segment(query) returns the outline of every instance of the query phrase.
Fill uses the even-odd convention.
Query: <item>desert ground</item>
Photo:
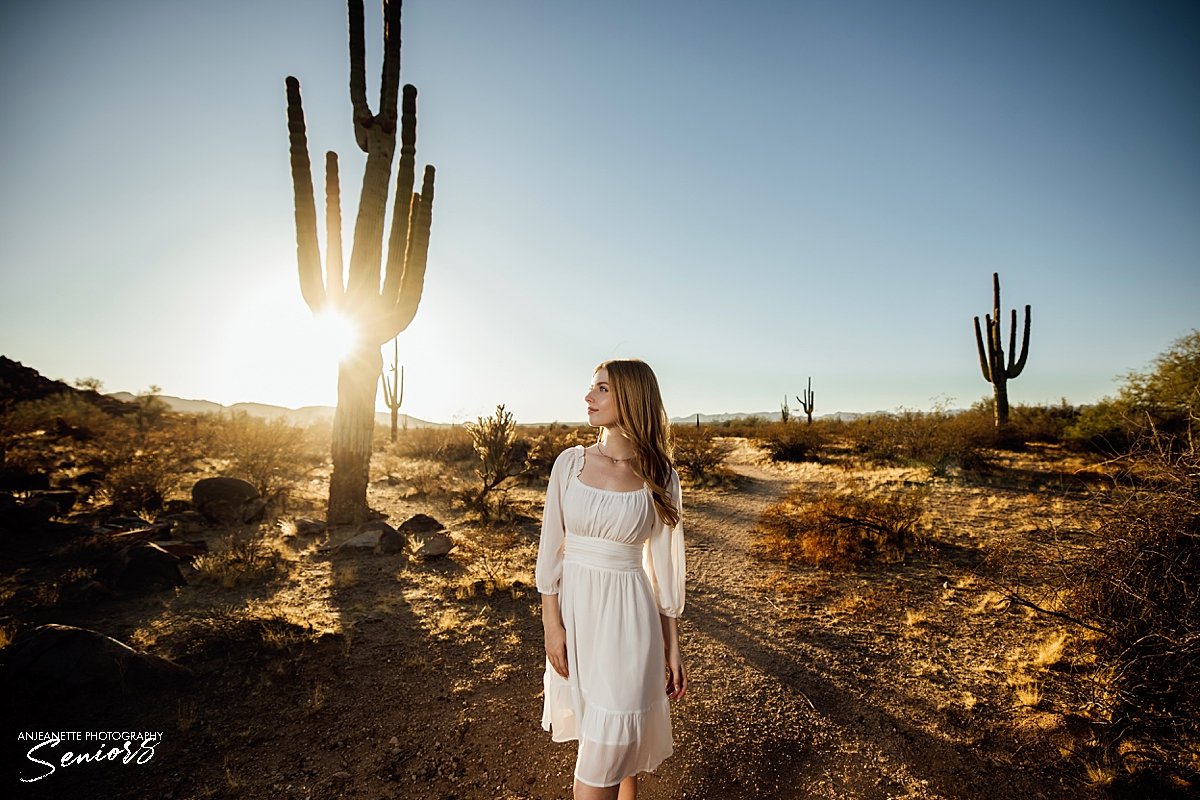
[[[855,462],[775,463],[748,439],[728,438],[725,478],[710,487],[684,486],[689,595],[681,629],[691,688],[674,709],[676,754],[640,783],[643,798],[871,798],[1020,800],[1095,796],[1104,776],[1086,764],[1088,722],[1077,701],[1090,664],[1076,630],[1013,599],[1018,596],[1052,608],[1051,574],[1088,523],[1090,489],[1072,477],[1082,462],[1051,447],[996,455],[998,467],[983,477]],[[201,798],[569,798],[574,745],[554,744],[540,726],[543,653],[538,593],[531,587],[544,485],[525,483],[508,491],[509,520],[487,523],[430,486],[428,467],[395,459],[373,466],[369,504],[395,526],[419,512],[442,521],[457,545],[447,557],[417,560],[407,554],[338,548],[355,530],[297,532],[291,519],[320,515],[329,468],[315,470],[293,494],[286,513],[266,525],[205,531],[212,552],[250,541],[256,579],[231,581],[185,566],[186,586],[86,603],[55,603],[30,588],[52,584],[85,548],[51,539],[7,549],[2,620],[10,629],[52,622],[90,628],[190,669],[191,677],[163,685],[9,696],[8,774],[27,778],[46,773],[12,743],[17,731],[162,731],[152,758],[144,764],[114,762],[75,764],[17,788],[18,797]],[[849,483],[877,488],[926,492],[920,547],[904,559],[855,570],[820,569],[771,561],[755,547],[755,525],[764,510],[793,490],[817,492]]]

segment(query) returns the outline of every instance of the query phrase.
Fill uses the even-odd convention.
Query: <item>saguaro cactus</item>
[[[781,409],[781,419],[782,423],[786,424],[789,422],[791,415],[790,409],[788,405],[788,400],[785,393]]]
[[[814,408],[814,394],[811,388],[811,375],[808,379],[807,389],[804,391],[803,398],[797,395],[797,399],[806,415],[806,420],[807,424],[811,424],[812,420],[812,415]]]
[[[286,81],[287,111],[295,208],[298,269],[302,296],[314,312],[332,309],[357,326],[358,342],[353,352],[339,363],[338,400],[332,435],[333,470],[328,501],[328,523],[361,523],[367,516],[366,491],[373,433],[378,377],[382,369],[381,346],[407,328],[415,314],[421,297],[428,251],[434,188],[434,167],[426,166],[420,193],[415,193],[416,88],[405,84],[397,126],[397,98],[399,93],[401,0],[383,0],[384,46],[379,112],[371,113],[366,94],[363,4],[360,0],[348,0],[350,72],[352,114],[356,143],[367,155],[346,281],[342,270],[340,195],[336,153],[326,154],[327,263],[324,275],[317,237],[317,218],[299,81],[290,75]],[[384,222],[398,128],[401,142],[397,185],[386,255],[383,251]]]
[[[403,366],[399,365],[398,358],[398,339],[393,339],[394,349],[393,361],[391,369],[392,375],[390,384],[386,372],[381,374],[385,403],[390,408],[391,418],[390,440],[393,444],[397,441],[398,429],[398,411],[402,404],[404,391],[404,379]]]
[[[993,273],[993,309],[991,315],[986,315],[986,347],[978,316],[974,316],[974,327],[980,364],[984,379],[992,383],[994,391],[994,413],[995,425],[998,429],[1007,423],[1009,411],[1007,381],[1014,379],[1020,375],[1026,363],[1030,330],[1030,305],[1025,306],[1023,335],[1019,358],[1015,358],[1016,345],[1017,311],[1014,307],[1011,311],[1009,350],[1007,365],[1002,347],[1000,287],[998,273]]]

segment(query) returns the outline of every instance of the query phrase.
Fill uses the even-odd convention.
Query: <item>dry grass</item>
[[[1040,684],[1033,680],[1025,679],[1015,684],[1014,689],[1014,694],[1017,705],[1024,708],[1031,709],[1035,709],[1042,703],[1043,697]]]
[[[756,526],[756,551],[763,556],[786,563],[799,563],[822,567],[845,568],[859,567],[873,561],[902,562],[912,550],[923,543],[924,537],[920,527],[927,490],[894,488],[890,492],[853,482],[848,487],[811,496],[801,490],[795,490],[763,513]]]
[[[194,564],[200,580],[215,582],[227,589],[269,579],[278,573],[281,559],[279,553],[260,539],[252,537],[241,537],[231,534],[226,537],[221,550],[196,557]]]
[[[1069,638],[1067,632],[1059,630],[1050,634],[1035,648],[1032,664],[1037,667],[1044,669],[1052,668],[1060,663],[1063,658],[1065,645]]]

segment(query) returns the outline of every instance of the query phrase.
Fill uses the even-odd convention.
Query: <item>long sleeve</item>
[[[679,617],[683,612],[685,601],[685,557],[682,515],[682,495],[678,472],[672,471],[671,487],[674,503],[680,514],[679,522],[672,528],[659,521],[644,546],[643,565],[650,579],[660,613],[669,617]]]
[[[561,582],[565,536],[565,527],[562,509],[562,499],[573,461],[573,448],[561,452],[553,464],[548,484],[544,507],[535,576],[536,585],[540,594],[558,594]]]

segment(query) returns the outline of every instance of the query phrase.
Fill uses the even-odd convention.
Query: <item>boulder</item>
[[[446,556],[455,546],[452,538],[444,531],[417,533],[409,535],[408,543],[410,554],[417,559],[426,559]]]
[[[161,586],[171,587],[187,585],[179,569],[179,559],[152,541],[141,541],[124,548],[115,554],[111,560],[96,572],[96,580],[117,591],[132,591]]]
[[[386,554],[402,552],[404,548],[405,538],[395,529],[382,520],[374,520],[362,524],[356,529],[356,533],[349,539],[337,546],[336,550],[377,550]]]
[[[172,534],[177,537],[196,535],[205,532],[209,527],[207,518],[199,512],[192,510],[188,510],[171,514],[157,518],[159,522],[170,524]]]
[[[265,503],[254,486],[243,480],[227,477],[203,478],[192,487],[192,503],[195,509],[212,521],[222,525],[233,526],[260,520],[265,509]]]
[[[434,518],[425,514],[418,513],[412,516],[400,525],[399,530],[403,534],[414,533],[426,533],[444,531],[444,526]]]
[[[449,553],[454,547],[453,539],[447,534],[443,525],[434,518],[424,514],[415,514],[399,526],[399,532],[406,537],[410,553],[414,558],[421,559],[440,557]]]
[[[63,516],[71,511],[78,499],[78,493],[68,489],[55,489],[51,490],[39,490],[28,492],[27,499],[39,499],[49,501],[57,508],[56,516]]]
[[[57,624],[46,624],[19,634],[6,650],[5,682],[11,690],[32,687],[59,691],[98,686],[122,686],[128,688],[190,675],[190,671],[166,659],[137,651],[118,641],[92,630]]]
[[[296,518],[293,522],[295,535],[302,536],[317,536],[325,533],[326,527],[324,522],[307,518]]]

